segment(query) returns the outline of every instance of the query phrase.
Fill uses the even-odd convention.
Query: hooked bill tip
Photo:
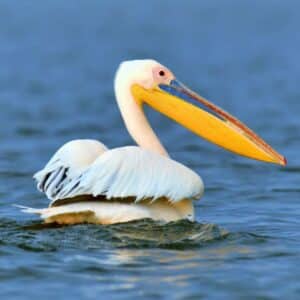
[[[287,161],[286,157],[283,157],[283,166],[286,166],[287,165]]]

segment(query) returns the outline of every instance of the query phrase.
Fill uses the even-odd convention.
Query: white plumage
[[[183,165],[167,157],[135,146],[128,146],[109,150],[100,142],[92,140],[74,140],[62,146],[53,156],[45,167],[34,175],[40,190],[46,193],[51,202],[50,207],[45,209],[23,209],[27,212],[39,214],[48,221],[60,222],[59,216],[64,215],[82,213],[86,221],[93,222],[97,219],[100,223],[121,222],[144,218],[172,221],[183,217],[193,220],[193,210],[189,199],[197,199],[202,195],[204,188],[201,178],[194,172]],[[85,195],[104,196],[107,202],[90,200],[85,202],[71,203],[56,207],[56,200],[69,199]],[[134,203],[122,203],[122,199],[126,199],[129,197],[134,198]],[[118,203],[108,201],[118,198]],[[175,202],[183,202],[180,204],[175,206]],[[178,208],[182,208],[182,212],[178,212]],[[167,206],[167,212],[163,211]]]
[[[70,166],[62,183],[55,179],[45,190],[50,199],[54,200],[67,198],[71,198],[82,195],[105,196],[108,200],[112,198],[121,198],[134,197],[136,202],[150,198],[154,201],[159,198],[164,197],[168,198],[172,202],[176,202],[186,198],[193,199],[201,196],[203,189],[203,185],[200,178],[196,173],[177,162],[161,155],[135,146],[130,146],[118,148],[99,153],[97,158],[91,161],[90,166],[76,164],[76,159],[72,156],[72,162],[66,160],[66,152],[69,152],[69,147],[74,144],[68,144],[59,151],[53,158],[58,169],[62,169],[62,167]],[[89,145],[85,145],[85,141],[81,141],[82,147],[86,146],[86,152],[89,152]],[[42,172],[44,176],[49,172],[47,165]],[[40,171],[37,176],[41,180],[45,180]],[[58,187],[62,187],[60,191],[56,193]],[[65,161],[60,166],[59,161]],[[80,152],[84,154],[83,148]],[[52,180],[50,176],[48,180]]]
[[[82,174],[86,169],[90,167],[97,158],[108,149],[101,143],[95,140],[90,140],[86,139],[84,140],[73,140],[63,145],[53,156],[43,169],[35,174],[34,177],[37,181],[37,185],[39,190],[46,193],[47,197],[52,200],[57,199],[57,194],[70,182]]]
[[[115,90],[118,104],[128,131],[140,147],[132,146],[124,147],[108,150],[104,144],[94,140],[75,140],[65,144],[57,151],[43,169],[34,175],[40,191],[44,192],[51,201],[50,207],[41,209],[23,208],[24,212],[37,213],[48,222],[56,222],[66,224],[83,223],[81,222],[109,224],[144,218],[151,218],[156,220],[171,221],[185,218],[194,220],[194,210],[192,200],[198,198],[202,195],[204,188],[201,178],[194,172],[183,165],[169,158],[167,152],[158,139],[144,115],[141,105],[134,100],[130,91],[131,84],[138,82],[145,87],[154,84],[153,69],[162,68],[171,74],[166,68],[152,60],[126,62],[121,65],[116,75]]]
[[[22,209],[22,212],[38,214],[44,219],[46,223],[72,224],[81,223],[108,224],[120,223],[135,220],[149,218],[158,221],[168,222],[183,219],[194,221],[194,210],[191,200],[186,199],[176,203],[170,204],[167,199],[161,199],[154,202],[144,201],[140,203],[127,203],[107,201],[83,201],[75,203],[64,204],[64,205],[39,209],[20,206],[16,206]]]

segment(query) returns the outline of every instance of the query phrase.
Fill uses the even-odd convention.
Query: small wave
[[[294,187],[280,187],[276,188],[272,188],[271,191],[274,192],[278,192],[282,193],[280,192],[289,193],[298,193],[300,192],[300,188]]]
[[[238,243],[247,244],[263,242],[268,238],[251,233],[241,232],[230,232],[222,228],[215,224],[192,222],[185,220],[164,224],[147,219],[125,223],[106,226],[98,225],[88,225],[64,226],[34,222],[19,223],[15,221],[2,219],[0,222],[0,244],[10,246],[14,246],[26,251],[37,252],[49,252],[70,249],[86,250],[91,249],[132,248],[140,249],[143,248],[161,248],[178,250],[182,250],[205,247],[214,243]]]
[[[293,173],[300,173],[300,166],[298,165],[293,165],[291,166],[287,166],[284,168],[278,169],[282,172]]]
[[[166,224],[159,223],[148,219],[126,223],[107,226],[93,225],[60,226],[52,224],[45,224],[34,222],[20,223],[10,220],[2,220],[0,222],[1,233],[0,234],[0,243],[20,248],[29,251],[55,251],[61,249],[66,249],[117,248],[161,248],[184,249],[203,246],[208,243],[225,239],[229,233],[225,230],[214,224],[204,224],[193,222],[183,220]]]
[[[198,247],[211,242],[223,239],[228,235],[227,231],[214,224],[205,224],[184,220],[163,224],[149,220],[144,220],[140,221],[137,221],[125,224],[120,224],[111,226],[111,229],[115,237],[117,237],[121,242],[119,246],[124,247],[154,247],[165,248],[184,249]]]

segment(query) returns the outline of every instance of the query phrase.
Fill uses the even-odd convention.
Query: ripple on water
[[[91,225],[61,226],[49,224],[44,224],[36,222],[18,223],[12,220],[2,219],[0,223],[0,243],[4,245],[17,247],[26,251],[41,252],[49,252],[64,249],[88,250],[93,249],[128,248],[161,248],[177,250],[185,250],[209,246],[216,243],[229,242],[245,243],[246,244],[264,242],[265,237],[248,233],[231,233],[224,229],[214,224],[205,224],[183,220],[166,224],[162,224],[148,219],[126,223],[107,226],[95,225]]]

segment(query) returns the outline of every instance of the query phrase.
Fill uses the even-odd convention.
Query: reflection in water
[[[204,224],[183,220],[164,224],[148,219],[106,226],[96,225],[59,226],[61,225],[37,223],[26,224],[20,228],[28,233],[30,232],[38,235],[42,232],[47,233],[54,237],[58,235],[72,235],[74,242],[76,237],[80,239],[86,237],[88,243],[83,246],[97,247],[97,244],[105,242],[112,246],[119,247],[145,248],[149,247],[153,248],[157,248],[178,249],[176,250],[198,247],[207,243],[224,239],[228,236],[228,232],[214,224]],[[91,244],[95,241],[95,245]],[[102,237],[101,241],[98,239]]]
[[[102,251],[101,254],[93,253],[93,255],[77,255],[65,258],[64,262],[72,266],[77,265],[81,267],[77,270],[82,274],[90,273],[93,269],[93,276],[100,282],[104,281],[105,274],[118,272],[118,285],[108,282],[106,284],[106,288],[111,291],[114,290],[133,289],[145,284],[149,284],[157,286],[164,284],[176,284],[177,287],[187,287],[193,283],[202,272],[202,268],[205,272],[212,271],[226,263],[226,259],[246,255],[253,253],[250,247],[238,245],[237,239],[233,244],[229,244],[226,239],[216,239],[216,243],[213,248],[205,243],[201,243],[201,250],[198,248],[191,248],[183,250],[167,249],[163,250],[155,248],[127,248],[111,249],[106,251]]]
[[[93,255],[76,255],[66,257],[64,261],[68,263],[76,261],[83,266],[104,269],[120,266],[139,268],[144,268],[146,263],[147,269],[157,268],[157,265],[163,266],[168,270],[175,270],[197,268],[202,265],[207,266],[219,263],[233,255],[247,255],[252,253],[252,248],[239,244],[240,239],[251,238],[255,239],[260,237],[245,233],[230,233],[214,224],[202,224],[183,220],[181,221],[169,223],[164,225],[150,220],[142,220],[123,224],[119,224],[107,226],[91,225],[65,226],[58,226],[51,224],[32,224],[21,227],[26,231],[32,233],[31,237],[38,239],[41,233],[49,242],[52,238],[52,247],[66,249],[75,247],[87,250],[92,249],[102,249],[100,258],[95,252]],[[23,239],[24,246],[29,242],[32,247],[33,243],[32,239]],[[165,252],[160,252],[161,247],[167,250]],[[68,242],[61,242],[67,239]],[[201,251],[197,250],[201,247]]]
[[[183,220],[166,224],[162,224],[149,220],[144,220],[125,224],[120,224],[116,226],[112,226],[112,229],[116,237],[123,241],[130,241],[138,246],[139,244],[143,245],[144,244],[155,245],[158,247],[163,247],[170,248],[174,247],[179,249],[182,245],[185,249],[194,245],[199,247],[202,242],[203,243],[224,238],[228,233],[214,224],[200,224],[200,223]]]

